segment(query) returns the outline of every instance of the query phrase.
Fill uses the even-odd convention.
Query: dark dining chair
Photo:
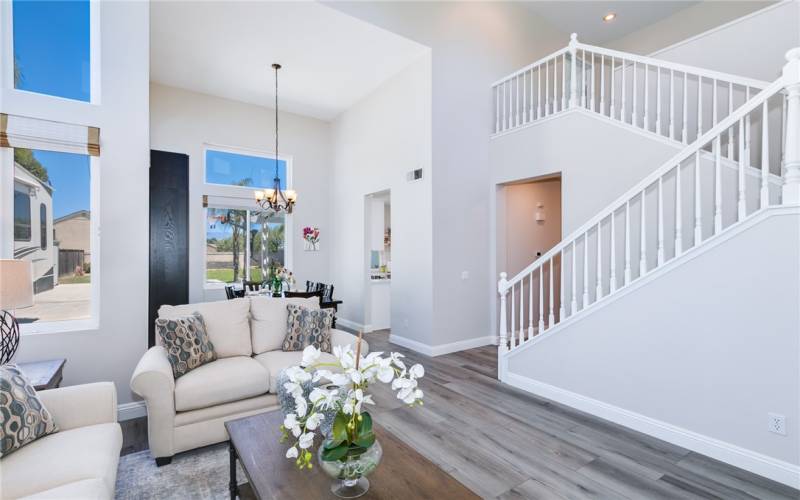
[[[243,288],[245,287],[250,291],[258,291],[262,288],[262,283],[260,282],[248,281],[250,282],[245,281],[244,283],[243,281],[244,286]]]
[[[304,292],[296,291],[284,291],[284,297],[289,298],[293,297],[304,298],[317,297],[322,298],[322,294],[321,291],[308,291]]]
[[[226,284],[225,289],[226,297],[228,300],[232,300],[237,297],[236,296],[235,292],[232,286],[227,286]]]

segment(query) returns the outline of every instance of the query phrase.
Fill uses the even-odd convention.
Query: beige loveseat
[[[303,352],[284,352],[281,347],[287,328],[287,303],[294,303],[318,309],[318,298],[283,298],[253,297],[222,301],[160,307],[159,318],[173,318],[199,312],[203,317],[210,340],[214,344],[217,360],[197,368],[175,380],[165,349],[157,345],[148,350],[137,365],[131,380],[131,389],[146,401],[148,414],[148,430],[149,448],[158,465],[170,463],[173,454],[228,440],[225,421],[278,408],[276,393],[278,376],[281,370],[300,363]],[[332,345],[354,345],[356,337],[344,331],[332,329]],[[368,347],[364,341],[361,352],[368,353]],[[323,353],[323,358],[333,359],[332,355]]]
[[[102,382],[41,391],[38,395],[59,428],[59,432],[41,438],[0,459],[0,499],[30,498],[69,499],[112,499],[114,495],[117,469],[122,443],[122,433],[117,420],[117,403],[114,383]]]

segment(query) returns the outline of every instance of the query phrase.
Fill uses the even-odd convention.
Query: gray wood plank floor
[[[395,398],[388,387],[379,384],[373,387],[378,406],[371,410],[379,423],[413,446],[428,458],[483,498],[590,499],[730,498],[800,499],[799,491],[687,450],[502,384],[496,378],[496,347],[488,346],[434,358],[430,358],[390,343],[388,330],[365,334],[372,350],[402,352],[413,362],[422,362],[427,372],[420,385],[425,393],[424,406],[411,409]],[[146,420],[123,421],[123,454],[147,448]]]

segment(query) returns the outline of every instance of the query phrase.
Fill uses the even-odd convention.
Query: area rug
[[[117,476],[115,499],[119,500],[180,499],[226,499],[230,497],[228,489],[229,479],[229,458],[227,442],[194,450],[176,455],[171,464],[158,468],[148,450],[121,456]],[[238,465],[237,479],[240,484],[247,482],[242,469]]]

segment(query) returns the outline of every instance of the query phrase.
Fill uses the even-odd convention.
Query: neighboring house
[[[52,227],[52,186],[42,181],[19,163],[15,162],[14,179],[14,258],[32,261],[34,286],[35,293],[51,289],[55,286],[54,271],[54,264],[57,260],[55,254],[54,246],[48,228]]]
[[[83,260],[84,264],[89,263],[91,259],[90,246],[90,210],[80,210],[58,218],[54,221],[55,239],[61,251],[70,250],[79,250],[83,251]]]

